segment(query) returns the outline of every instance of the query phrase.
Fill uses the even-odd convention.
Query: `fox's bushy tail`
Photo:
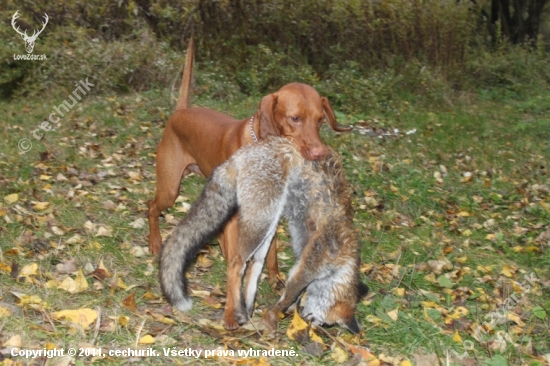
[[[189,266],[195,258],[198,251],[203,248],[212,237],[220,231],[225,224],[237,210],[236,179],[223,174],[221,166],[214,173],[203,190],[200,196],[192,206],[187,215],[179,224],[163,246],[160,258],[160,281],[162,291],[170,303],[181,311],[188,311],[192,306],[192,301],[188,294],[188,288],[186,276],[186,272]]]

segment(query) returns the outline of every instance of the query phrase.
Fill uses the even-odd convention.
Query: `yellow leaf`
[[[347,362],[348,357],[347,353],[340,347],[338,346],[337,345],[331,353],[331,357],[335,362],[340,364],[345,362],[346,360]]]
[[[126,327],[129,323],[130,318],[127,316],[119,316],[117,319],[119,325]]]
[[[446,315],[445,319],[445,323],[447,324],[451,324],[453,320],[457,320],[465,316],[469,313],[468,309],[464,307],[456,307],[452,313]]]
[[[0,271],[8,273],[11,273],[11,266],[5,263],[0,262]]]
[[[507,314],[506,312],[506,318],[514,322],[519,326],[525,326],[525,324],[518,315],[512,312],[508,312]]]
[[[54,318],[58,320],[65,319],[76,325],[78,325],[85,329],[88,329],[89,325],[93,323],[97,318],[98,314],[95,310],[87,308],[81,308],[83,309],[71,310],[64,310],[57,312],[53,313]]]
[[[33,209],[37,211],[41,211],[46,209],[49,205],[51,203],[47,202],[37,202],[33,205]]]
[[[103,247],[102,246],[99,242],[95,241],[93,241],[88,244],[87,248],[92,249],[99,250]]]
[[[118,277],[117,280],[117,287],[123,289],[127,289],[128,287],[128,286],[124,284],[120,277]]]
[[[156,341],[155,340],[151,335],[146,335],[142,337],[141,337],[138,342],[140,344],[152,344]]]
[[[74,280],[70,277],[68,277],[59,284],[58,288],[66,291],[73,294],[83,292],[88,288],[88,284],[81,270],[79,270]]]
[[[494,241],[496,240],[496,238],[495,234],[490,234],[486,235],[485,239],[487,240]]]
[[[18,202],[19,197],[17,193],[13,193],[13,194],[8,195],[4,197],[4,202],[9,205],[15,203],[17,200]]]
[[[458,334],[458,330],[455,330],[455,332],[452,339],[453,339],[453,341],[460,344],[461,342],[462,344],[462,339],[459,333]]]
[[[493,266],[489,265],[491,266],[486,266],[479,265],[477,266],[477,270],[478,270],[484,273],[488,273],[492,271]]]
[[[38,296],[34,295],[26,295],[21,293],[13,292],[12,293],[16,298],[16,303],[21,306],[33,304],[44,305],[44,303],[42,299]]]
[[[5,342],[3,344],[4,347],[15,347],[20,348],[22,345],[21,335],[14,335]],[[6,360],[5,358],[4,361]]]
[[[23,267],[20,271],[20,275],[27,276],[36,276],[38,272],[38,267],[37,263],[32,263]]]
[[[10,316],[12,315],[11,311],[7,308],[0,306],[0,318]]]
[[[44,345],[44,349],[45,348],[48,350],[50,350],[58,348],[56,344],[48,342],[47,341]]]
[[[511,278],[518,268],[516,267],[505,265],[504,265],[502,269],[500,274],[501,274],[509,278]]]
[[[297,307],[296,305],[293,318],[291,323],[287,330],[287,335],[290,339],[295,340],[301,343],[307,342],[309,340],[309,336],[308,325],[300,316],[297,311]]]
[[[204,269],[209,268],[213,265],[213,261],[207,257],[208,256],[204,254],[200,254],[197,258],[195,266],[198,268],[202,268]]]
[[[457,215],[457,217],[468,217],[471,215],[466,211],[460,211]]]
[[[397,321],[398,317],[398,308],[395,309],[391,311],[386,313],[393,321]]]
[[[468,237],[472,235],[472,231],[469,229],[467,229],[462,232],[462,236],[464,236]]]
[[[404,360],[400,362],[399,366],[413,366],[409,360]]]
[[[403,288],[396,288],[392,289],[393,294],[400,297],[404,297],[405,293],[405,289]]]
[[[379,318],[373,315],[369,314],[368,316],[367,314],[366,320],[371,323],[373,323],[376,325],[374,326],[379,326],[381,324],[382,320]]]
[[[58,286],[58,282],[53,279],[49,280],[44,284],[45,289],[46,288],[57,288]]]
[[[309,336],[311,341],[319,343],[322,345],[324,344],[324,342],[310,327]]]

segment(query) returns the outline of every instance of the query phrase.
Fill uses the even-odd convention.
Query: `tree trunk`
[[[490,32],[493,39],[495,35],[494,30],[496,26],[496,22],[500,21],[502,36],[511,42],[517,44],[529,41],[535,43],[538,35],[541,18],[541,14],[546,4],[547,0],[492,0],[491,5]]]

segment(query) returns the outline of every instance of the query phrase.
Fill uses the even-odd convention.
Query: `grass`
[[[502,102],[489,91],[457,99],[453,105],[422,107],[403,101],[393,101],[391,110],[362,111],[366,123],[380,129],[400,129],[397,137],[380,138],[354,133],[336,135],[324,127],[321,137],[341,155],[354,192],[355,224],[361,238],[362,280],[370,286],[372,294],[359,304],[357,314],[365,332],[357,338],[336,327],[327,332],[350,344],[361,345],[389,364],[407,359],[418,364],[434,353],[442,360],[462,364],[456,353],[472,364],[544,365],[543,356],[550,354],[550,272],[549,238],[541,234],[550,230],[550,184],[548,175],[550,123],[546,116],[550,106],[550,92]],[[14,315],[0,317],[0,349],[20,342],[25,348],[70,347],[134,348],[138,339],[149,334],[157,339],[151,346],[162,352],[162,347],[249,349],[301,349],[300,345],[285,335],[291,319],[282,320],[278,334],[261,334],[250,328],[229,334],[219,328],[223,308],[226,266],[216,244],[209,247],[190,274],[193,288],[208,292],[195,298],[195,305],[188,315],[172,314],[160,294],[156,259],[139,250],[147,245],[146,203],[154,194],[154,153],[171,108],[167,93],[152,91],[131,95],[88,96],[62,119],[59,130],[45,132],[43,141],[34,140],[31,133],[64,97],[1,102],[3,144],[0,148],[0,247],[0,316],[4,308]],[[195,104],[210,107],[244,118],[254,112],[260,96],[226,102],[199,95]],[[320,333],[327,347],[320,358],[300,352],[297,358],[284,357],[267,359],[274,364],[337,364],[332,338]],[[100,321],[83,330],[53,316],[56,311],[81,308],[100,309]],[[473,337],[478,324],[491,321],[489,315],[515,292],[522,299],[505,314],[509,317],[480,340]],[[191,204],[201,190],[205,180],[195,176],[183,180],[180,200]],[[76,270],[81,268],[89,287],[73,294],[56,287],[68,276],[74,279]],[[285,273],[293,262],[284,230],[279,233],[280,266]],[[258,297],[259,310],[275,302],[279,296],[263,281]],[[166,234],[184,214],[181,201],[167,215],[162,227]],[[140,364],[191,363],[188,357],[161,357],[140,358]],[[128,358],[110,357],[99,360],[83,356],[76,363],[120,364]],[[517,285],[532,272],[538,281],[522,294]],[[16,142],[28,137],[34,146],[27,154],[20,154]],[[43,302],[28,305],[17,299],[21,294],[38,296]],[[338,113],[342,124],[357,123],[357,116]],[[202,363],[235,363],[238,357],[220,358]],[[77,264],[67,275],[61,266],[72,259]],[[467,314],[453,317],[457,309],[467,309]],[[499,337],[515,342],[498,344]],[[108,272],[96,271],[101,262]],[[36,202],[49,202],[45,208]],[[28,266],[37,263],[37,271]]]

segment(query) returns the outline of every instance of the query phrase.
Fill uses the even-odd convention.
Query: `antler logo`
[[[32,53],[34,48],[35,42],[41,32],[43,31],[47,24],[49,19],[46,13],[44,17],[45,21],[42,27],[38,32],[34,29],[32,36],[27,36],[26,29],[23,33],[19,30],[19,26],[16,27],[16,19],[19,18],[18,11],[12,16],[12,21],[11,23],[13,28],[17,33],[21,35],[21,36],[25,42],[25,47],[28,54]]]

